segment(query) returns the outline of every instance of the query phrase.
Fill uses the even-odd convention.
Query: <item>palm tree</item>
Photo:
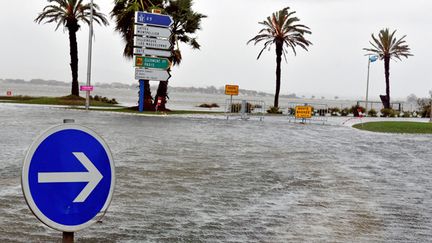
[[[132,59],[134,55],[133,56],[134,42],[134,21],[136,11],[146,11],[153,6],[162,6],[163,0],[114,0],[114,6],[111,12],[111,17],[114,18],[116,26],[115,25],[115,30],[120,33],[125,44],[123,55],[128,59]],[[152,98],[149,80],[145,80],[144,83],[144,110],[154,110],[154,107],[152,103]]]
[[[180,65],[182,59],[181,50],[180,52],[179,42],[185,43],[190,46],[194,49],[199,49],[200,45],[197,41],[196,37],[189,36],[197,32],[196,31],[201,29],[201,19],[208,17],[204,15],[196,12],[192,11],[193,0],[170,0],[165,8],[165,12],[173,17],[173,21],[172,30],[173,34],[171,37],[171,42],[175,44],[172,52],[172,56],[169,60],[175,65]],[[157,93],[155,99],[155,104],[160,96],[162,98],[162,104],[157,108],[160,110],[166,110],[165,104],[168,97],[167,91],[168,87],[168,81],[164,82],[160,82],[158,88]]]
[[[386,89],[386,95],[380,95],[384,108],[390,108],[390,82],[389,78],[390,74],[389,72],[390,68],[390,60],[395,58],[399,60],[403,57],[407,58],[412,55],[409,48],[404,39],[406,35],[399,39],[395,38],[396,29],[391,34],[388,28],[382,29],[378,35],[378,39],[372,34],[373,43],[371,40],[370,43],[373,48],[364,48],[363,50],[370,52],[366,55],[378,55],[380,60],[384,60],[385,75]]]
[[[182,59],[181,53],[179,47],[179,42],[187,43],[195,49],[199,49],[200,46],[194,37],[191,37],[190,34],[194,34],[200,27],[201,19],[207,17],[199,13],[193,12],[191,8],[193,4],[193,0],[171,0],[167,1],[159,0],[115,0],[115,5],[110,15],[115,19],[116,25],[115,30],[120,32],[125,43],[125,47],[123,53],[126,58],[133,58],[134,16],[135,11],[147,11],[152,7],[158,7],[163,9],[163,13],[171,15],[174,21],[172,28],[173,35],[171,37],[171,42],[175,44],[175,48],[171,50],[172,52],[172,56],[169,60],[175,65],[179,65]],[[152,104],[151,92],[149,82],[147,79],[145,82],[145,103],[144,110],[154,110],[154,107],[159,97],[164,97],[162,104],[158,109],[161,110],[165,110],[165,106],[167,94],[168,82],[160,82],[155,99],[155,104]]]
[[[295,56],[296,54],[295,47],[299,46],[305,50],[308,51],[307,47],[312,44],[310,41],[305,38],[305,34],[311,34],[309,27],[301,24],[297,24],[301,19],[294,17],[295,11],[290,11],[289,6],[279,11],[274,13],[262,22],[258,22],[265,27],[260,30],[257,36],[248,41],[248,44],[253,41],[255,45],[264,40],[264,45],[257,58],[258,60],[265,49],[270,49],[271,45],[275,43],[276,49],[276,88],[274,102],[274,107],[278,108],[281,77],[281,58],[283,54],[286,61],[286,53],[288,53],[288,49],[291,48]]]
[[[56,30],[61,26],[65,27],[68,31],[69,35],[70,55],[71,60],[70,64],[72,73],[72,83],[71,94],[75,96],[79,96],[78,71],[78,48],[77,44],[76,33],[80,28],[79,22],[81,21],[87,24],[90,24],[91,4],[83,4],[83,0],[47,0],[48,2],[54,4],[47,5],[34,21],[39,24],[44,21],[44,23],[57,23]],[[98,12],[99,8],[95,3],[93,6],[93,13],[94,21],[99,24],[108,25],[108,22],[104,14]]]

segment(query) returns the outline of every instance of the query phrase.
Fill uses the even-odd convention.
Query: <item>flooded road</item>
[[[324,242],[428,242],[432,237],[432,135],[380,134],[360,131],[341,125],[303,125],[288,123],[286,118],[266,118],[263,122],[255,121],[226,120],[222,117],[148,117],[111,113],[75,111],[61,109],[0,104],[0,242],[59,241],[62,234],[46,227],[33,216],[22,195],[20,181],[22,164],[26,151],[34,139],[47,128],[61,123],[64,118],[74,118],[78,124],[90,127],[101,135],[111,148],[116,166],[116,186],[112,203],[103,221],[76,233],[77,242],[291,242],[317,241]]]

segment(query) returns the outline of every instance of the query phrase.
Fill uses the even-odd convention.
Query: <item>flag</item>
[[[370,62],[375,62],[378,58],[378,56],[373,55],[369,56],[369,58]]]

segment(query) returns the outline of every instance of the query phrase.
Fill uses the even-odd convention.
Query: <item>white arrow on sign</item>
[[[155,27],[143,25],[135,25],[134,33],[135,35],[144,36],[154,37],[163,38],[168,38],[170,37],[172,33],[170,29],[168,28]]]
[[[134,48],[134,54],[137,55],[151,56],[166,57],[171,57],[171,55],[172,55],[170,51],[162,50],[151,49],[141,48]]]
[[[38,183],[61,183],[84,182],[89,182],[74,200],[73,202],[76,203],[84,202],[99,183],[102,180],[103,176],[99,171],[83,152],[74,152],[73,154],[82,164],[86,168],[88,172],[58,172],[42,173],[38,173]]]
[[[145,37],[141,37],[135,36],[134,39],[134,46],[140,47],[151,48],[157,49],[168,50],[171,48],[171,44],[170,41],[162,39],[151,38]]]
[[[168,80],[171,76],[168,71],[164,70],[152,69],[140,68],[136,68],[135,73],[135,79],[141,79],[157,81],[168,81]]]

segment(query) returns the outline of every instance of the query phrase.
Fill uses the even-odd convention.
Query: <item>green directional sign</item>
[[[160,58],[141,56],[136,56],[135,59],[135,66],[138,67],[151,68],[167,70],[169,68],[170,64],[169,60],[166,58]]]

